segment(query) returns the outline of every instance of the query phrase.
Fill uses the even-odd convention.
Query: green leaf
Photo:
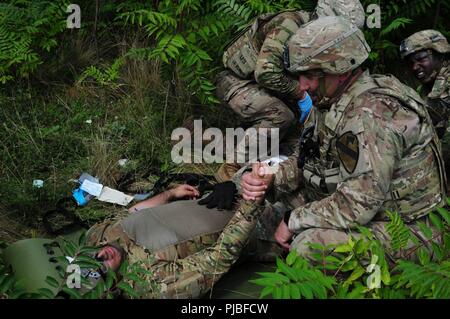
[[[133,297],[137,297],[137,294],[132,287],[132,286],[127,283],[123,281],[122,281],[116,286],[120,289],[125,292],[130,296]]]
[[[282,299],[290,299],[290,289],[289,285],[283,285],[282,288]]]
[[[353,247],[348,244],[343,244],[338,246],[334,249],[334,252],[339,253],[351,252]]]
[[[116,275],[115,272],[110,269],[108,269],[106,280],[106,286],[108,290],[112,288],[114,281],[118,280]]]
[[[323,251],[325,247],[322,245],[318,243],[314,243],[308,242],[307,245],[312,248],[319,251]]]
[[[425,224],[422,222],[417,222],[417,226],[418,225],[420,230],[424,235],[427,239],[431,239],[433,234],[432,235],[432,230]]]
[[[305,283],[302,283],[297,285],[301,294],[302,295],[307,299],[313,299],[314,295],[313,295],[311,287]]]
[[[365,269],[359,265],[353,270],[352,274],[349,277],[345,282],[344,284],[348,285],[359,278],[365,273]]]
[[[49,284],[51,287],[58,288],[60,284],[57,280],[50,276],[47,276],[45,280],[45,282]]]
[[[264,298],[269,295],[273,293],[274,287],[272,286],[268,286],[266,287],[262,290],[259,298],[261,299]]]
[[[293,299],[300,299],[301,297],[300,291],[297,285],[293,284],[291,284],[289,285],[290,293],[290,298]]]
[[[282,299],[282,288],[278,287],[280,286],[275,286],[273,290],[273,298],[276,299]]]
[[[292,266],[295,262],[298,257],[296,252],[295,250],[291,250],[286,258],[286,262],[288,266]]]
[[[52,299],[56,296],[55,295],[50,289],[44,288],[39,288],[37,291],[39,295],[40,295],[48,299]]]
[[[78,242],[79,246],[84,246],[86,241],[86,232],[83,232],[80,236]]]
[[[278,269],[288,276],[288,278],[293,281],[296,281],[297,279],[296,273],[288,266],[278,257],[277,256],[276,262]]]
[[[438,261],[441,261],[444,255],[444,253],[442,249],[439,245],[434,242],[432,242],[432,248],[433,252],[436,257]]]
[[[271,278],[259,278],[261,279],[257,279],[249,280],[249,282],[257,285],[264,286],[275,286],[279,284],[281,282],[277,279]]]
[[[417,254],[418,257],[421,264],[422,265],[424,265],[429,264],[429,263],[431,259],[430,255],[427,250],[427,249],[422,247],[418,249]]]
[[[72,299],[81,299],[81,295],[77,289],[71,289],[66,286],[64,287],[63,287],[62,291],[69,295],[71,298]]]
[[[434,214],[432,213],[431,213],[428,215],[430,219],[433,224],[437,229],[439,232],[443,232],[444,230],[444,226],[442,220]]]
[[[355,246],[355,250],[357,254],[361,254],[368,249],[368,245],[365,243],[363,239],[359,239],[356,244]]]
[[[363,298],[366,290],[366,288],[362,286],[356,286],[346,297],[349,299],[359,299]]]
[[[391,281],[391,275],[390,277],[389,267],[387,265],[383,265],[381,268],[381,280],[385,285],[389,285]]]
[[[257,272],[257,274],[265,278],[268,278],[276,280],[280,283],[289,283],[289,279],[285,276],[280,273],[262,272]]]
[[[442,217],[443,217],[447,224],[448,225],[450,225],[450,213],[444,208],[438,208],[437,210]],[[450,198],[447,198],[447,202],[449,203],[450,206]]]
[[[8,276],[2,283],[2,284],[0,288],[0,294],[3,294],[7,292],[13,285],[15,280],[13,276]]]

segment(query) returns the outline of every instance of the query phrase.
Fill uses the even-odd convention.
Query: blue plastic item
[[[88,202],[91,199],[89,194],[83,191],[79,188],[78,188],[74,190],[73,190],[72,194],[76,201],[79,206],[85,206]]]
[[[305,93],[305,97],[297,102],[298,105],[301,113],[300,119],[300,123],[304,123],[312,108],[313,104],[311,99],[308,93],[306,91]]]

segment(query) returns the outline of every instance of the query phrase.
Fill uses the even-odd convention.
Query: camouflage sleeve
[[[210,289],[230,268],[238,259],[242,250],[246,244],[252,231],[255,228],[258,217],[264,207],[250,202],[242,202],[240,206],[225,228],[215,244],[195,254],[176,261],[162,261],[152,264],[150,268],[152,276],[150,281],[155,282],[159,289],[150,297],[157,298],[196,298],[200,297]]]
[[[273,188],[275,192],[286,193],[290,193],[294,191],[299,187],[301,175],[301,171],[299,170],[297,162],[298,160],[298,152],[296,152],[286,160],[280,163],[278,169],[274,175],[274,179]]]
[[[334,193],[324,199],[309,203],[292,211],[288,226],[293,232],[312,227],[346,229],[353,228],[358,225],[363,225],[371,221],[384,202],[390,189],[390,185],[395,163],[401,158],[403,150],[412,145],[405,145],[406,141],[411,142],[411,138],[404,137],[408,134],[415,135],[421,126],[419,118],[414,112],[405,109],[399,105],[397,101],[386,97],[381,98],[371,95],[357,99],[359,107],[343,120],[345,124],[341,132],[346,132],[337,137],[336,145],[345,134],[352,134],[351,138],[358,147],[354,162],[345,158],[345,154],[336,147],[340,163],[340,172],[342,179]],[[394,113],[397,120],[392,119]]]
[[[255,71],[255,78],[259,85],[263,87],[281,94],[294,98],[298,98],[299,94],[298,89],[298,81],[284,71],[283,53],[285,44],[300,26],[301,22],[293,16],[287,15],[280,15],[269,23],[276,25],[273,29],[268,32],[263,43],[259,54]]]

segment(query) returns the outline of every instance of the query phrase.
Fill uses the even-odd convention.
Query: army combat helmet
[[[320,18],[304,25],[295,33],[288,42],[284,54],[285,68],[291,73],[296,74],[310,70],[319,69],[328,74],[342,74],[355,69],[363,63],[368,57],[371,50],[365,39],[361,30],[344,18],[336,16]]]
[[[400,45],[400,52],[402,59],[413,53],[423,50],[431,49],[443,54],[450,53],[450,46],[447,40],[442,33],[438,31],[429,29],[430,30],[423,30],[415,33],[410,36],[402,41]]]
[[[362,29],[364,25],[365,21],[365,14],[364,9],[362,5],[359,0],[318,0],[317,5],[314,12],[318,19],[319,18],[329,16],[341,16],[345,18],[354,24],[359,28]]]

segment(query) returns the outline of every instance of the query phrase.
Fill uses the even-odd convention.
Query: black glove
[[[205,205],[209,209],[217,207],[218,209],[222,209],[229,210],[232,208],[233,202],[237,193],[236,185],[231,181],[226,182],[217,184],[213,187],[213,191],[206,197],[202,199],[197,203],[200,205]]]

